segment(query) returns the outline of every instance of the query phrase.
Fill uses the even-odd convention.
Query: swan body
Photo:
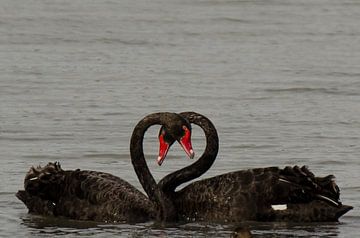
[[[237,222],[246,220],[261,221],[283,221],[304,222],[335,221],[353,207],[340,204],[338,199],[339,191],[332,177],[318,178],[314,177],[309,170],[305,167],[300,168],[296,166],[283,169],[275,167],[251,169],[233,172],[198,181],[189,185],[177,192],[172,193],[172,198],[175,203],[181,220],[188,220],[226,222]]]
[[[78,170],[63,170],[58,162],[50,163],[43,167],[31,168],[27,174],[25,180],[25,190],[19,191],[16,195],[28,208],[30,213],[55,216],[61,216],[73,219],[98,221],[107,222],[119,222],[123,221],[132,222],[140,222],[155,219],[156,215],[155,207],[148,197],[126,181],[116,176],[107,173],[76,169]]]
[[[24,183],[24,190],[18,191],[16,195],[28,208],[30,213],[44,215],[61,216],[73,219],[82,220],[88,220],[106,222],[141,222],[154,219],[163,221],[172,220],[175,215],[173,205],[167,198],[157,185],[147,166],[144,155],[142,146],[145,132],[151,125],[160,124],[167,128],[168,132],[182,144],[185,151],[190,156],[192,152],[190,137],[186,135],[184,128],[190,127],[186,120],[174,113],[153,113],[143,118],[135,127],[130,142],[130,146],[131,160],[140,182],[148,196],[145,195],[133,186],[124,180],[116,176],[102,172],[83,170],[63,170],[58,162],[50,163],[43,167],[32,167],[26,175]]]
[[[188,185],[179,191],[175,191],[179,185],[198,177],[207,171],[212,165],[217,155],[219,145],[216,129],[209,119],[202,115],[194,112],[179,113],[190,122],[198,125],[204,130],[206,139],[206,147],[204,153],[197,161],[181,170],[176,171],[166,176],[159,182],[159,186],[175,205],[179,219],[189,221],[234,222],[247,220],[262,221],[291,221],[308,222],[335,221],[353,207],[342,204],[339,199],[340,193],[332,175],[324,177],[317,177],[304,166],[286,167],[282,169],[275,167],[250,169],[232,172],[194,182]],[[170,147],[174,140],[167,134],[166,128],[161,128],[159,135]]]

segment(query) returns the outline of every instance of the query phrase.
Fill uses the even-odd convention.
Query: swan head
[[[188,157],[192,159],[194,156],[194,152],[192,147],[191,138],[191,124],[186,120],[184,119],[179,121],[179,120],[171,122],[170,125],[166,126],[163,125],[160,129],[158,139],[159,137],[159,142],[160,146],[159,149],[158,164],[161,165],[165,159],[171,145],[176,141],[181,145]]]

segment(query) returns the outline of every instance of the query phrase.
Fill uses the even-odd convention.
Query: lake
[[[97,237],[143,237],[229,237],[238,225],[247,225],[255,237],[354,237],[359,233],[360,213],[360,67],[360,2],[356,0],[258,0],[140,1],[20,0],[2,0],[0,10],[0,147],[1,151],[0,164],[0,237],[72,237],[76,236]],[[14,195],[23,185],[24,176],[32,165],[44,165],[50,161],[60,161],[64,169],[87,169],[113,173],[142,189],[130,163],[129,142],[133,128],[140,119],[150,113],[161,111],[196,111],[209,117],[217,128],[220,139],[220,149],[216,162],[202,178],[237,170],[266,166],[307,165],[318,176],[334,174],[341,191],[341,198],[344,204],[353,205],[354,209],[341,218],[339,223],[302,224],[272,223],[216,224],[193,222],[160,227],[151,222],[142,224],[103,224],[29,215],[26,208]],[[156,166],[158,126],[149,130],[144,145],[148,163],[157,181],[165,175],[190,163],[179,146],[174,145],[162,167]],[[202,130],[193,126],[193,146],[196,154],[201,155],[205,145]]]

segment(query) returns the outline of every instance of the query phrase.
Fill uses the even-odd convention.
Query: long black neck
[[[210,120],[204,116],[195,112],[184,112],[179,114],[185,118],[191,123],[195,124],[201,127],[205,133],[206,141],[206,147],[203,154],[197,161],[190,165],[180,170],[174,172],[166,176],[159,182],[159,186],[166,194],[174,192],[177,187],[182,184],[197,178],[206,172],[212,165],[216,158],[218,152],[219,146],[219,142],[217,132],[214,126]]]
[[[147,165],[144,154],[143,149],[143,143],[144,135],[147,129],[151,126],[156,124],[165,125],[169,122],[169,118],[179,116],[173,113],[155,113],[149,115],[145,117],[135,126],[130,142],[130,148],[131,160],[136,173],[141,184],[148,196],[150,200],[154,202],[159,212],[158,219],[163,220],[174,220],[176,215],[174,207],[172,203],[164,194],[158,186]]]

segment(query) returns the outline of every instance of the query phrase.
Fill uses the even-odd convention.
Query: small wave
[[[330,72],[326,74],[329,76],[344,77],[351,77],[358,78],[360,77],[360,73],[344,72]]]
[[[237,18],[227,17],[223,17],[214,19],[216,21],[234,22],[239,23],[243,23],[247,24],[251,23],[251,21]]]
[[[319,88],[301,87],[294,87],[290,88],[279,88],[265,89],[266,92],[292,92],[301,93],[312,92],[329,93],[336,91],[336,89]]]
[[[351,90],[346,91],[344,90],[340,90],[336,88],[330,88],[302,87],[293,87],[289,88],[272,88],[263,90],[266,92],[277,93],[316,93],[327,94],[338,95],[353,96],[360,95],[360,93],[351,89]]]
[[[239,145],[233,146],[233,148],[242,149],[255,149],[270,148],[279,147],[276,145],[264,145],[248,144],[242,144],[244,145]]]
[[[96,118],[88,118],[84,120],[87,121],[91,121],[89,122],[94,121],[95,122],[100,121],[104,121],[104,119]]]
[[[0,137],[0,140],[7,141],[48,141],[65,140],[71,140],[74,138],[66,137],[33,137],[17,137],[19,138],[13,137]]]
[[[126,156],[130,156],[128,155],[121,154],[109,153],[93,153],[89,154],[85,154],[81,157],[88,158],[121,158]]]
[[[329,165],[346,165],[347,163],[347,161],[333,160],[322,160],[316,163],[319,164],[320,164],[324,166]]]
[[[6,134],[4,133],[9,134],[24,134],[28,132],[24,130],[1,130],[0,128],[0,133],[2,133]]]
[[[14,192],[13,191],[7,192],[9,191],[1,192],[0,190],[0,196],[13,195],[14,195]]]
[[[355,191],[360,192],[360,186],[351,186],[345,187],[346,186],[342,187],[342,191],[343,190]]]
[[[127,40],[115,38],[99,38],[94,40],[95,42],[99,42],[107,44],[114,44],[131,45],[136,45],[140,46],[145,45],[149,45],[150,43],[150,42],[143,40],[137,40],[133,39],[131,40]]]
[[[26,155],[22,156],[23,158],[36,159],[50,161],[57,161],[61,159],[61,157],[60,156],[46,155],[39,155],[33,154],[35,155]],[[66,159],[69,159],[69,157],[66,157]]]
[[[101,115],[106,116],[120,116],[125,115],[128,113],[126,112],[107,112],[109,113],[104,113]]]
[[[353,140],[355,141],[360,139],[359,137],[355,136],[327,136],[321,135],[317,135],[315,136],[306,136],[303,138],[310,139],[319,139],[336,140]]]

